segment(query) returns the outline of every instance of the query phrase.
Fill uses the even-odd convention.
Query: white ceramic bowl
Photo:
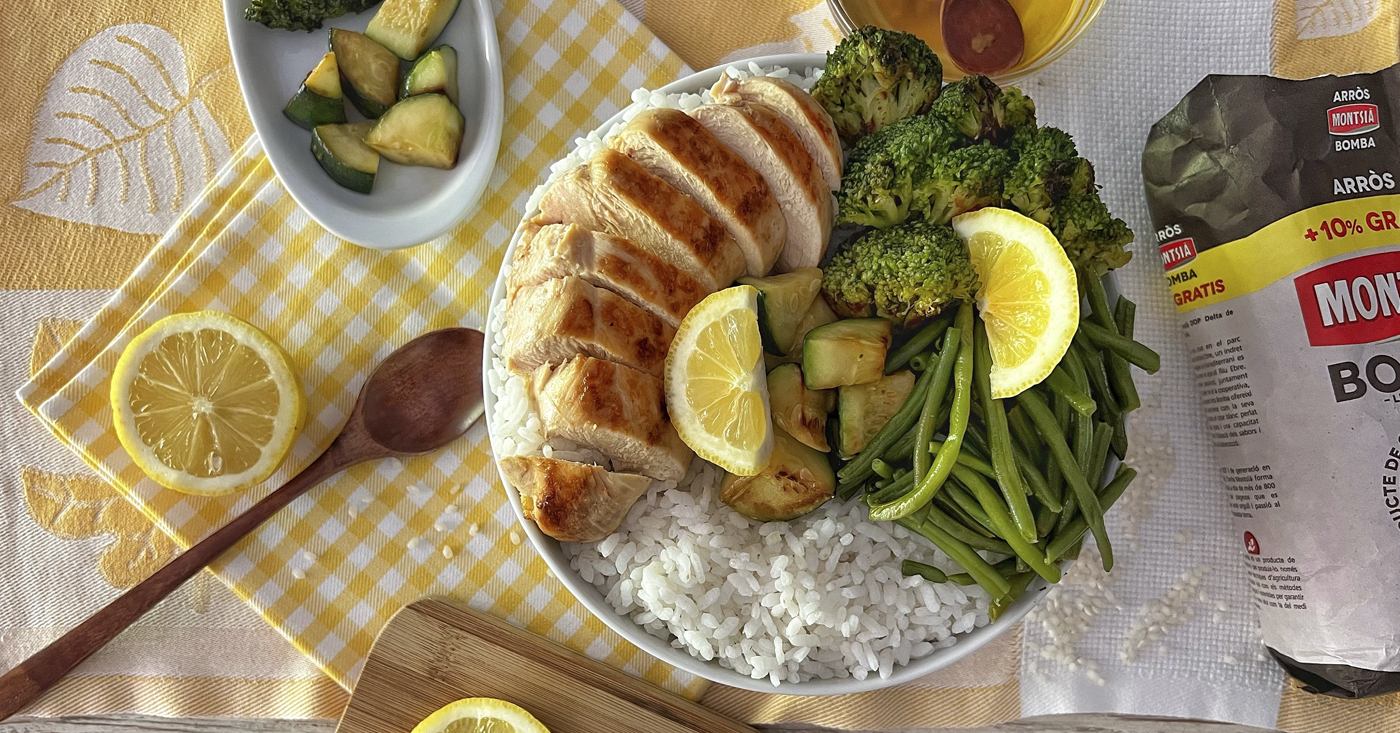
[[[234,66],[252,123],[262,142],[273,169],[297,204],[330,233],[359,245],[377,249],[395,249],[422,244],[448,231],[470,212],[485,189],[497,158],[503,119],[503,81],[491,0],[463,0],[436,43],[450,45],[458,52],[460,97],[459,106],[466,121],[458,164],[451,171],[382,162],[371,194],[361,194],[339,186],[326,175],[310,152],[311,133],[292,123],[281,111],[326,50],[329,27],[363,32],[379,5],[359,14],[329,19],[321,29],[309,32],[270,29],[242,17],[249,0],[222,0]],[[352,121],[362,118],[347,102],[347,113]]]
[[[650,634],[629,618],[616,612],[598,588],[582,579],[571,566],[558,541],[542,533],[532,521],[524,519],[518,492],[505,481],[507,493],[530,541],[565,587],[591,612],[625,639],[660,660],[706,679],[729,686],[760,692],[777,692],[796,695],[832,695],[868,691],[907,683],[947,666],[975,651],[1015,626],[1039,601],[1048,590],[1048,585],[1038,578],[1026,593],[994,622],[959,636],[956,644],[933,652],[904,666],[896,666],[888,679],[872,674],[862,681],[851,678],[785,683],[776,688],[767,678],[757,679],[700,659]],[[783,54],[760,57],[699,72],[662,87],[659,91],[670,94],[681,92],[699,93],[713,85],[726,67],[746,68],[749,60],[764,67],[782,66],[796,71],[825,64],[825,54]],[[503,306],[506,287],[505,279],[498,276],[491,295],[491,311]],[[496,398],[487,388],[485,396],[487,426],[493,423]],[[482,383],[489,386],[492,356],[488,348],[484,357]],[[518,231],[508,246],[503,261],[509,263],[520,238]],[[494,319],[487,317],[486,344],[495,343]],[[602,124],[599,129],[604,132],[623,119],[624,110]],[[525,218],[533,217],[538,211],[529,211]]]

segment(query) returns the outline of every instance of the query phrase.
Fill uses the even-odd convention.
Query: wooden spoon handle
[[[338,471],[363,459],[333,445],[298,475],[245,512],[189,549],[49,645],[0,677],[0,721],[6,720],[39,697],[82,661],[106,644],[186,581],[296,498]]]

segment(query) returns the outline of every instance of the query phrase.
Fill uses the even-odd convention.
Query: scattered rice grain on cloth
[[[894,668],[956,643],[956,635],[989,624],[989,598],[981,588],[929,583],[921,577],[902,577],[898,566],[904,558],[923,560],[952,573],[961,570],[945,556],[897,525],[870,522],[863,504],[834,500],[796,521],[764,523],[747,520],[717,499],[721,470],[698,458],[680,483],[655,481],[614,534],[592,545],[563,544],[573,569],[603,592],[614,609],[691,655],[777,685],[815,678],[889,676]],[[497,399],[491,434],[497,456],[542,455],[609,466],[603,457],[564,440],[546,441],[524,377],[509,372],[503,361],[503,309],[491,311],[493,365],[487,384]],[[532,194],[526,209],[534,212],[545,188],[560,175],[590,158],[623,126],[621,122],[602,135],[596,131],[576,140],[573,151],[551,167],[549,179]],[[623,119],[629,120],[646,108],[665,107],[690,110],[713,100],[709,94],[667,94],[637,89]],[[821,72],[810,68],[805,75],[750,65],[747,70],[729,68],[734,76],[772,75],[808,88]]]

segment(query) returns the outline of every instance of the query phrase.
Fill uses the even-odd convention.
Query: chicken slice
[[[711,216],[724,225],[744,253],[748,276],[764,277],[775,263],[786,240],[787,223],[776,199],[762,176],[698,122],[680,110],[663,108],[643,111],[608,142],[611,147],[639,163],[647,170],[694,200]]]
[[[581,354],[617,362],[655,377],[662,377],[665,358],[675,330],[661,320],[608,290],[597,288],[577,277],[566,277],[522,287],[508,305],[503,352],[508,368],[518,373],[530,373],[544,364],[559,363]]]
[[[731,235],[695,202],[623,154],[611,149],[602,149],[587,163],[564,175],[546,191],[540,205],[540,224],[573,223],[590,230],[603,232],[628,239],[693,276],[712,292],[728,286],[746,270],[744,255]]]
[[[836,128],[829,114],[810,94],[788,81],[774,77],[758,76],[740,80],[724,73],[712,89],[712,94],[721,104],[733,104],[741,102],[757,102],[768,106],[796,133],[806,149],[816,162],[829,189],[836,190],[840,188],[843,160],[841,144]]]
[[[778,200],[787,221],[788,240],[778,259],[778,270],[784,272],[803,267],[816,267],[824,255],[834,215],[834,200],[815,161],[803,146],[801,141],[770,107],[759,103],[741,102],[733,105],[704,104],[690,114],[761,173]]]
[[[665,412],[663,383],[660,379],[621,365],[581,355],[556,367],[542,366],[533,376],[533,390],[546,438],[561,437],[597,451],[607,457],[616,471],[642,474],[660,480],[679,481],[689,468],[693,453],[680,438]]]
[[[540,225],[527,222],[527,228],[513,256],[508,286],[508,299],[512,299],[520,289],[552,279],[576,276],[593,285],[616,293],[674,328],[691,308],[710,292],[692,277],[626,239],[589,231],[576,225]]]
[[[602,540],[617,529],[634,503],[645,493],[651,482],[649,478],[635,474],[610,472],[598,466],[536,456],[526,457],[502,458],[500,464],[506,479],[519,492],[524,516],[535,522],[542,532],[560,541],[573,542],[592,542]]]

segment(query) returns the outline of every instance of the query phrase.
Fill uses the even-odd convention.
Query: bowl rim
[[[887,679],[871,672],[863,681],[852,678],[813,679],[797,683],[785,682],[776,687],[767,677],[756,679],[720,665],[715,661],[703,661],[665,639],[652,635],[630,618],[615,611],[597,587],[581,578],[564,557],[560,542],[542,533],[534,523],[524,517],[518,491],[510,484],[501,468],[495,435],[491,431],[497,398],[489,387],[492,368],[491,346],[496,336],[494,312],[504,304],[506,282],[502,275],[507,269],[523,232],[518,225],[502,257],[502,266],[491,289],[489,307],[484,332],[488,347],[483,351],[482,378],[486,420],[493,460],[516,516],[531,543],[561,583],[590,613],[628,642],[661,661],[708,681],[751,691],[802,696],[825,696],[867,692],[904,684],[944,668],[968,656],[1017,625],[1051,588],[1042,578],[1036,578],[1029,589],[995,621],[957,636],[957,643],[895,668]],[[823,68],[827,55],[820,53],[763,55],[720,65],[685,76],[655,90],[667,94],[682,92],[697,93],[711,86],[727,68],[746,68],[749,63],[798,69]],[[595,129],[604,133],[623,118],[630,104]],[[522,215],[522,222],[538,212],[534,208]]]

